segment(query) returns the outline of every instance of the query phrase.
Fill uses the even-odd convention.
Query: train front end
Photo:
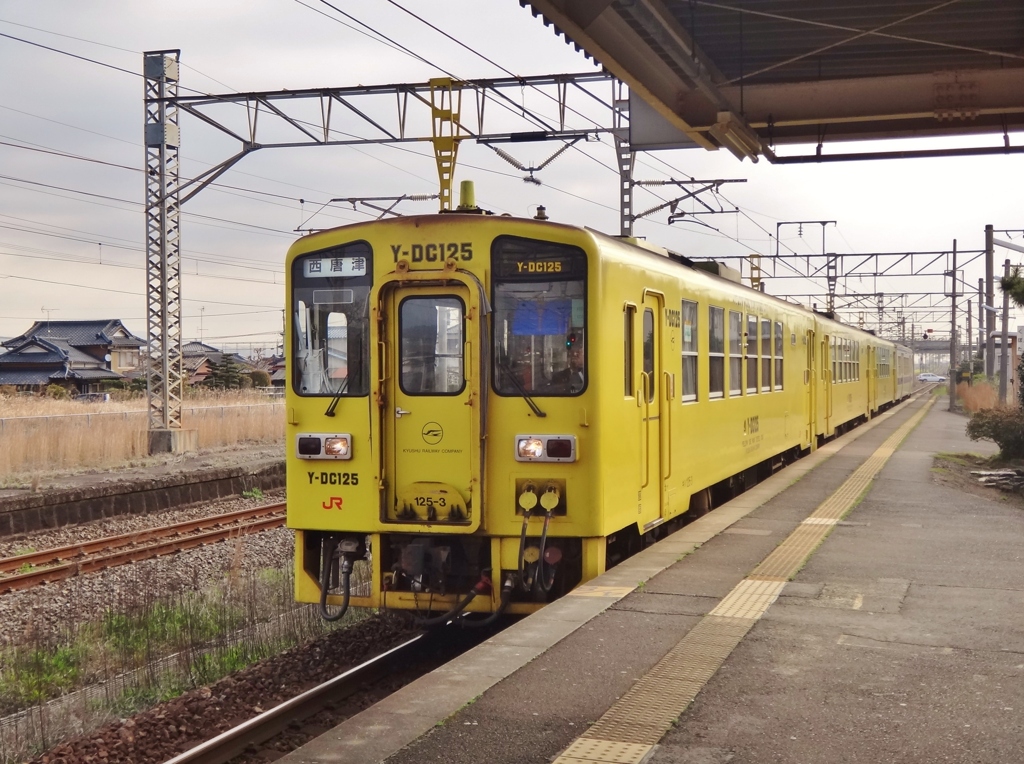
[[[349,606],[415,611],[425,620],[442,621],[463,613],[529,613],[603,567],[603,534],[594,512],[566,512],[573,490],[579,507],[594,506],[580,464],[579,402],[588,394],[582,355],[585,348],[586,258],[581,248],[502,232],[534,234],[543,224],[452,213],[343,227],[301,239],[289,251],[286,318],[288,523],[296,532],[296,595],[300,601],[319,603],[324,618],[339,618]],[[576,350],[576,370],[555,375],[554,366],[567,364]]]

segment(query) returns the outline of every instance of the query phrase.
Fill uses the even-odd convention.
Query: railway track
[[[367,661],[168,760],[165,764],[225,764],[230,761],[249,762],[265,761],[268,753],[274,758],[299,746],[368,706],[484,641],[504,626],[498,626],[479,629],[466,629],[450,626],[429,630]]]
[[[0,595],[104,569],[277,528],[285,524],[285,504],[277,503],[100,539],[0,559]]]
[[[426,642],[432,642],[429,634],[421,634],[390,650],[252,718],[169,760],[164,764],[223,764],[252,748],[266,742],[287,729],[296,727],[325,708],[350,697],[365,686],[404,669],[424,658]]]

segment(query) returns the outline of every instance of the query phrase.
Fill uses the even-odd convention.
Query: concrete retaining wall
[[[241,495],[244,491],[256,488],[266,491],[283,487],[285,483],[284,460],[241,467],[213,468],[129,481],[114,482],[67,490],[50,490],[0,498],[0,537],[15,536],[39,530],[74,525],[125,514],[146,514]]]

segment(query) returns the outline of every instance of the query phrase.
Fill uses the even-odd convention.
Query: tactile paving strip
[[[596,762],[607,762],[613,764],[639,764],[651,749],[653,745],[625,743],[589,738],[578,738],[556,761],[562,764]]]
[[[777,598],[785,584],[783,580],[768,580],[747,578],[739,583],[708,615],[734,618],[759,619]]]
[[[900,443],[925,415],[934,401],[933,397],[912,417],[892,434],[862,465],[706,616],[644,677],[621,698],[595,724],[555,760],[554,764],[601,762],[608,764],[638,764],[671,727],[746,634],[777,598],[786,582],[799,571],[807,558],[832,530],[837,522],[854,506]]]
[[[756,619],[728,618],[706,616],[644,677],[639,681],[594,725],[582,737],[652,745],[656,744],[751,628]]]

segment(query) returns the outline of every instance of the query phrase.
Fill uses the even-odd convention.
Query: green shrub
[[[1024,457],[1024,410],[1018,408],[1010,409],[993,408],[979,411],[972,416],[966,427],[966,434],[973,440],[987,439],[995,442],[1000,447],[1000,456],[1007,459]]]
[[[249,376],[254,387],[269,387],[271,384],[270,374],[264,370],[257,369],[250,372]]]
[[[46,387],[45,395],[49,398],[61,400],[70,398],[70,392],[65,388],[56,384],[51,384]]]

